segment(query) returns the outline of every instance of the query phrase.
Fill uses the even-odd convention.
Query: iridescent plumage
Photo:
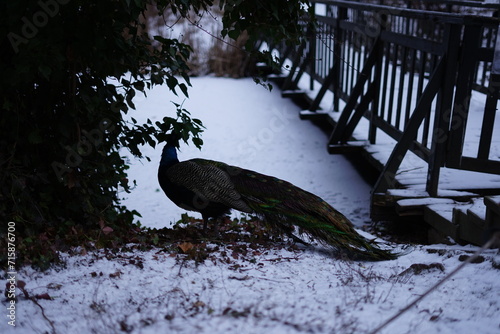
[[[158,174],[159,183],[167,196],[178,206],[187,210],[200,212],[206,224],[209,218],[218,218],[228,213],[232,209],[255,214],[263,218],[268,225],[275,229],[290,235],[296,225],[300,231],[324,244],[344,253],[351,259],[376,261],[394,259],[398,256],[390,251],[381,249],[357,233],[348,219],[316,195],[301,189],[286,181],[249,170],[228,165],[224,163],[205,159],[194,159],[182,162],[177,159],[176,145],[168,142],[163,151]]]

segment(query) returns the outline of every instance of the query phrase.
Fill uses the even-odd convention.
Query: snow
[[[6,315],[0,323],[0,333],[241,333],[368,333],[415,299],[463,262],[463,254],[469,255],[478,247],[453,245],[414,245],[412,250],[396,260],[375,263],[342,261],[312,248],[270,248],[227,262],[222,253],[231,253],[230,245],[219,245],[221,249],[214,258],[198,264],[161,249],[111,254],[105,251],[83,254],[62,254],[67,266],[38,272],[26,266],[18,270],[17,279],[26,282],[26,289],[31,295],[48,293],[53,300],[38,299],[40,307],[18,293],[15,328],[8,325]],[[326,135],[310,123],[298,119],[299,108],[281,96],[278,90],[268,92],[248,79],[192,78],[193,86],[183,106],[192,112],[192,116],[202,119],[207,128],[203,136],[205,144],[200,152],[194,147],[182,147],[181,160],[200,157],[218,160],[282,178],[320,196],[350,218],[359,227],[369,221],[370,188],[357,173],[349,161],[340,155],[328,155],[325,145]],[[452,278],[379,333],[500,333],[500,257],[497,250],[486,250],[481,262],[467,265]],[[165,227],[178,220],[184,211],[175,207],[160,190],[155,179],[161,148],[144,147],[143,151],[152,161],[130,159],[130,179],[137,180],[138,185],[123,203],[142,213],[141,224],[152,227]],[[149,117],[153,122],[173,113],[175,108],[168,101],[183,102],[163,87],[157,87],[144,99],[136,103],[138,110],[130,115],[140,121]]]
[[[432,198],[426,197],[424,198],[415,198],[399,200],[397,203],[401,206],[420,206],[432,204],[451,204],[456,202],[452,200],[447,198]]]
[[[440,168],[439,196],[453,196],[449,193],[457,190],[464,191],[475,189],[500,189],[500,175],[448,168]],[[473,90],[471,93],[469,111],[465,128],[465,138],[462,156],[474,158],[478,156],[479,141],[483,124],[484,108],[486,101],[486,95]],[[423,190],[426,186],[428,167],[427,163],[411,151],[407,151],[396,176],[396,181],[403,185],[408,189]],[[386,164],[392,152],[397,141],[381,130],[377,128],[376,143],[365,147],[373,159],[379,161],[382,166]],[[333,110],[333,93],[329,89],[320,103],[320,112],[326,112],[334,121],[338,122],[346,103],[342,100],[339,101],[339,110]],[[498,110],[492,126],[492,141],[488,159],[498,161],[500,156],[500,114]],[[298,90],[302,91],[308,95],[313,101],[321,88],[321,83],[313,80],[313,89],[310,89],[310,76],[305,72],[298,82]],[[362,117],[351,136],[362,145],[367,142],[370,124],[368,119]],[[411,107],[416,105],[418,75],[414,79]],[[398,86],[394,86],[396,96],[400,89],[408,90],[408,73],[404,81],[407,85],[402,88]],[[434,116],[434,110],[431,110],[430,125],[431,129]],[[406,105],[407,94],[403,94],[402,105]],[[417,139],[421,138],[423,125],[421,125]],[[400,78],[400,69],[396,67],[396,77]],[[401,125],[404,124],[404,113],[401,113]],[[395,124],[395,112],[390,124]],[[388,103],[383,113],[388,114]],[[389,65],[387,71],[392,72],[393,68]],[[430,150],[430,140],[427,146]],[[291,66],[290,62],[284,64]],[[428,80],[423,80],[425,85]],[[402,125],[399,130],[403,130]]]
[[[369,212],[369,194],[371,186],[364,182],[351,182],[359,177],[351,163],[342,157],[329,155],[326,151],[327,136],[319,129],[299,119],[300,108],[287,99],[281,98],[281,93],[277,88],[270,92],[257,85],[250,79],[231,80],[222,78],[203,77],[193,79],[193,86],[189,93],[191,98],[184,100],[183,107],[191,112],[192,117],[201,119],[206,127],[203,137],[204,143],[202,151],[192,146],[183,146],[178,156],[181,161],[197,157],[221,161],[281,178],[318,195],[344,213],[349,215],[355,224],[367,222]],[[157,183],[156,174],[161,148],[144,147],[143,153],[151,158],[153,162],[131,160],[130,174],[137,180],[138,188],[123,202],[130,208],[141,208],[142,217],[141,223],[150,227],[163,227],[177,221],[184,210],[178,208],[167,199]],[[159,87],[146,98],[136,103],[138,112],[132,116],[140,122],[150,117],[153,122],[167,116],[172,116],[173,105],[169,104],[170,100],[181,103],[180,99],[169,93],[167,87]]]

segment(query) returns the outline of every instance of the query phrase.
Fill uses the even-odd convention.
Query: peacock
[[[380,248],[357,233],[352,224],[346,217],[319,197],[286,181],[243,168],[228,165],[222,162],[202,159],[195,159],[179,162],[177,155],[178,140],[171,136],[163,149],[158,174],[158,182],[168,198],[178,206],[186,210],[201,213],[205,229],[210,218],[217,220],[234,209],[242,212],[254,214],[263,219],[271,228],[290,235],[295,240],[301,240],[292,233],[295,225],[303,233],[325,245],[333,248],[350,259],[370,261],[389,260],[397,258],[398,254]]]

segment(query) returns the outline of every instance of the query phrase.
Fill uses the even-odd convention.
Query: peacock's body
[[[196,159],[179,162],[176,151],[176,145],[168,142],[164,147],[158,174],[159,182],[167,197],[180,207],[187,210],[201,212],[206,226],[208,218],[218,218],[233,209],[259,215],[272,227],[288,234],[292,233],[294,224],[301,231],[325,244],[345,253],[350,258],[362,260],[388,260],[398,257],[394,253],[379,248],[356,232],[351,222],[343,215],[317,196],[280,179],[212,160]]]

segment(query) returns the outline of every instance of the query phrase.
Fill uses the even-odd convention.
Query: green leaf
[[[40,134],[40,131],[38,130],[34,130],[33,132],[29,133],[28,137],[28,141],[32,144],[39,144],[43,142],[43,140]]]
[[[51,68],[45,65],[40,65],[38,69],[39,71],[46,80],[49,80],[52,72]]]
[[[182,84],[179,84],[179,87],[183,93],[186,97],[189,97],[188,93],[188,89],[186,85],[184,83],[180,83]]]
[[[161,122],[131,120],[124,114],[135,107],[134,101],[137,91],[144,93],[156,85],[165,84],[176,94],[177,87],[187,98],[190,81],[189,57],[197,50],[175,38],[151,37],[143,33],[143,13],[151,3],[161,14],[167,10],[176,16],[201,15],[217,6],[213,0],[177,0],[173,1],[117,0],[113,1],[66,1],[49,20],[15,50],[8,38],[0,40],[1,53],[0,74],[2,117],[2,145],[8,150],[9,168],[0,168],[0,178],[4,182],[0,188],[0,216],[6,220],[19,222],[16,231],[27,242],[19,245],[19,264],[26,262],[46,268],[57,255],[55,248],[59,244],[78,246],[88,243],[105,247],[114,247],[141,235],[131,232],[134,213],[120,204],[120,186],[129,191],[126,180],[127,162],[119,155],[119,148],[126,147],[135,156],[141,156],[141,145],[146,144],[153,146],[167,138],[165,133],[176,132],[186,141],[200,148],[203,142],[199,137],[204,128],[201,120],[192,119],[188,111],[178,104],[168,107]],[[223,10],[221,34],[236,39],[245,29],[250,37],[246,45],[251,50],[255,37],[264,35],[271,41],[283,41],[291,45],[298,43],[302,27],[299,23],[303,1],[284,1],[221,0],[218,4]],[[40,9],[38,0],[4,1],[0,5],[0,18],[6,32],[12,32],[24,38],[21,24],[25,16],[32,23],[33,13]],[[98,227],[100,221],[114,229],[113,233],[103,238]],[[272,63],[271,56],[267,55],[268,62]]]
[[[144,91],[145,87],[145,82],[143,81],[137,81],[133,83],[133,87],[138,90],[140,91]]]
[[[234,40],[235,40],[240,36],[241,32],[242,31],[238,30],[235,29],[230,31],[227,34],[228,36]]]
[[[175,88],[178,84],[178,80],[173,76],[169,76],[167,79],[167,85],[172,92],[176,95],[177,95]]]
[[[132,101],[135,96],[135,90],[133,89],[131,89],[127,91],[126,100],[127,104],[130,108],[135,109],[135,106],[133,102]]]
[[[197,148],[201,149],[201,147],[203,144],[203,140],[200,138],[194,137],[196,138],[192,138],[193,143]]]

